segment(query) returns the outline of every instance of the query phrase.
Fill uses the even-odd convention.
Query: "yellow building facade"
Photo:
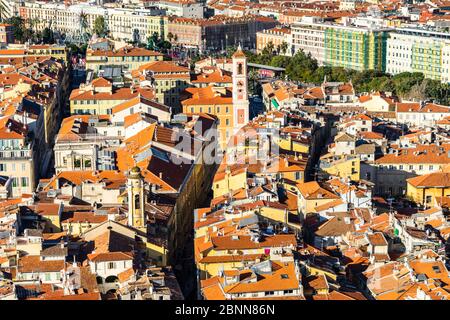
[[[217,173],[214,178],[213,182],[212,187],[214,198],[216,198],[229,193],[229,192],[237,190],[242,188],[247,189],[247,172],[244,168],[244,170],[235,171],[231,172],[230,168],[225,168],[225,171]]]
[[[341,198],[333,193],[321,187],[318,182],[314,181],[309,182],[296,184],[296,186],[298,197],[298,210],[304,214],[312,213],[316,212],[315,208],[326,204]]]
[[[56,45],[33,45],[28,48],[27,52],[29,56],[45,56],[47,55],[64,61],[67,62],[68,58],[68,49],[66,46]]]
[[[308,144],[304,144],[298,141],[293,140],[290,136],[285,137],[287,138],[280,138],[276,141],[280,148],[287,150],[293,151],[294,152],[305,153],[309,153],[309,146]]]
[[[446,172],[437,172],[435,173],[427,174],[407,179],[407,185],[406,196],[411,200],[419,204],[429,207],[433,205],[436,201],[436,197],[443,197],[450,196],[450,173]]]
[[[111,83],[109,83],[106,79],[98,78],[88,85],[83,85],[79,88],[72,91],[70,95],[70,110],[71,114],[81,114],[102,115],[111,114],[113,107],[131,99],[138,97],[139,95],[145,98],[151,99],[153,95],[152,91],[132,88],[113,88]]]
[[[339,160],[331,162],[331,166],[327,167],[320,168],[327,173],[331,175],[337,176],[343,178],[349,178],[354,181],[358,181],[360,178],[360,159],[356,157],[352,158],[345,157]]]

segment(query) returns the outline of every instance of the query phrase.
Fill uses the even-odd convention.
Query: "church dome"
[[[141,171],[139,167],[136,166],[131,169],[131,173],[140,173],[140,171]]]
[[[136,166],[134,167],[130,170],[129,177],[132,178],[139,178],[141,175],[141,171],[139,167]]]

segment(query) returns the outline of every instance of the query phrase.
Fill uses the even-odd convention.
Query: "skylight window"
[[[439,267],[440,266],[433,266],[432,268],[435,273],[441,273],[441,271]]]

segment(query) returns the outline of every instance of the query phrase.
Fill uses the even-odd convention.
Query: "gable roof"
[[[290,246],[288,245],[297,246],[297,241],[294,234],[275,234],[277,235],[263,237],[260,242],[255,242],[251,240],[251,236],[244,235],[234,236],[220,236],[212,237],[211,240],[215,250],[232,250],[260,248],[281,247]]]
[[[22,273],[41,272],[58,272],[63,270],[65,266],[64,260],[41,260],[39,255],[29,255],[28,256],[24,256],[19,259],[18,264],[18,272]]]
[[[119,261],[133,260],[133,258],[132,254],[123,252],[105,252],[103,253],[98,253],[88,254],[87,256],[90,261],[97,262]]]
[[[337,195],[321,187],[317,181],[312,181],[304,183],[300,183],[296,185],[303,197],[308,200],[313,199],[341,199]]]
[[[181,102],[183,106],[196,105],[232,105],[232,93],[230,88],[221,88],[219,89],[212,86],[208,86],[203,88],[188,88],[184,91],[187,98]]]
[[[315,233],[318,236],[325,237],[330,236],[332,237],[337,236],[341,236],[345,234],[350,231],[354,231],[355,227],[350,218],[350,221],[346,221],[345,217],[335,216],[330,219],[326,221],[321,225],[320,225],[318,229]]]
[[[434,187],[442,187],[440,188],[450,187],[450,172],[435,172],[433,173],[427,174],[407,179],[407,182],[415,187],[419,188]]]
[[[355,137],[349,134],[346,133],[342,133],[336,137],[335,138],[335,142],[354,142],[356,140]]]

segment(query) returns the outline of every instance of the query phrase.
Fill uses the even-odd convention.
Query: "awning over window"
[[[275,98],[274,97],[271,101],[273,106],[277,109],[279,108],[279,105]]]

